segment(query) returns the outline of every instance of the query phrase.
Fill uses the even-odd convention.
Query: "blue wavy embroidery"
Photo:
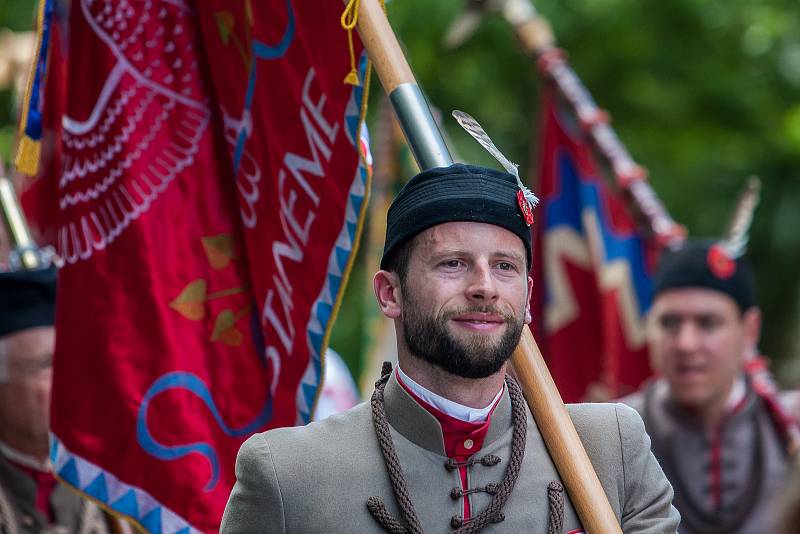
[[[156,441],[149,430],[147,419],[147,413],[151,400],[158,395],[172,389],[185,389],[200,398],[211,412],[220,429],[229,437],[240,437],[249,435],[262,428],[272,417],[272,398],[268,397],[261,411],[253,421],[239,428],[231,428],[225,422],[217,409],[207,385],[197,376],[189,372],[177,371],[163,375],[154,382],[146,392],[138,411],[137,422],[137,441],[146,452],[160,460],[172,461],[194,453],[204,456],[210,463],[212,470],[211,476],[204,489],[207,492],[213,490],[219,479],[219,462],[217,453],[213,446],[206,442],[198,442],[181,445],[166,445]]]
[[[253,55],[250,66],[249,76],[245,98],[243,117],[251,110],[257,79],[257,64],[259,59],[269,60],[281,58],[285,55],[295,36],[295,16],[291,0],[286,0],[286,7],[288,16],[287,25],[281,40],[275,46],[254,40],[252,44]],[[238,171],[247,135],[244,124],[238,134],[233,159],[234,174]]]

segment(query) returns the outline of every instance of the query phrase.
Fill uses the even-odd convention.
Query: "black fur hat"
[[[715,290],[730,296],[737,304],[741,311],[745,311],[756,304],[753,272],[744,258],[735,258],[728,254],[724,247],[712,241],[691,240],[678,249],[665,251],[662,256],[653,281],[655,296],[669,289],[697,287]]]
[[[0,272],[0,337],[33,327],[54,325],[55,315],[56,273],[55,266],[45,269],[22,271]]]
[[[397,196],[388,211],[385,246],[380,268],[385,269],[392,255],[401,245],[428,228],[447,222],[468,221],[488,223],[502,227],[514,233],[523,241],[529,266],[531,262],[530,208],[524,198],[520,200],[517,178],[507,172],[473,165],[455,164],[450,166],[429,169],[418,174],[407,183]]]

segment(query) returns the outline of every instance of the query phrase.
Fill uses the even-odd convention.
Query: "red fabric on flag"
[[[286,1],[121,3],[83,0],[72,3],[61,175],[44,178],[57,193],[58,210],[53,223],[60,258],[52,421],[54,443],[51,455],[58,477],[152,532],[216,531],[234,479],[234,460],[241,442],[254,432],[308,421],[316,397],[323,366],[321,355],[358,236],[368,177],[360,121],[362,90],[341,83],[349,68],[347,36],[339,25],[340,3],[296,3]],[[362,55],[356,35],[356,59]]]
[[[644,336],[643,319],[651,300],[650,278],[653,266],[654,247],[636,233],[636,226],[618,189],[611,186],[596,163],[593,151],[572,120],[566,119],[551,88],[546,86],[541,111],[538,193],[541,201],[536,210],[536,221],[533,227],[535,252],[533,268],[534,290],[532,300],[534,312],[534,334],[564,400],[569,402],[608,399],[633,391],[650,373]]]

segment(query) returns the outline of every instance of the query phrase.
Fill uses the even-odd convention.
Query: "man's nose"
[[[497,290],[496,283],[492,275],[491,268],[488,264],[478,263],[471,270],[467,292],[468,298],[472,300],[487,301],[491,301],[497,298]]]
[[[679,349],[686,352],[691,352],[697,349],[700,341],[699,330],[691,321],[684,321],[679,328],[676,337],[676,344]]]

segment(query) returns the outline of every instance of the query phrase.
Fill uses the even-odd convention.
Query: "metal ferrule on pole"
[[[413,83],[404,83],[397,86],[389,95],[390,100],[406,139],[420,169],[425,169],[450,166],[453,161],[428,105],[418,85]]]
[[[32,239],[22,212],[19,206],[12,182],[7,177],[0,175],[0,208],[12,245],[12,263],[19,262],[21,268],[28,270],[40,268],[41,264],[36,245]]]

